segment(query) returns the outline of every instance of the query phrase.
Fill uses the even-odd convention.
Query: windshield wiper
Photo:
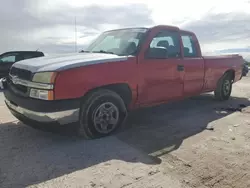
[[[94,53],[102,53],[111,54],[115,54],[112,52],[101,50],[99,51],[91,51]]]

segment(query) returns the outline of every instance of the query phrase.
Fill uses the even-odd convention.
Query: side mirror
[[[147,49],[145,57],[151,59],[164,59],[168,58],[168,52],[166,48],[160,47],[156,47],[158,48],[148,48],[148,51]]]

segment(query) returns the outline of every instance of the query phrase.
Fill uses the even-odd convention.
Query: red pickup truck
[[[4,92],[6,105],[16,118],[28,125],[39,124],[53,126],[54,123],[61,125],[72,123],[77,124],[78,134],[88,138],[96,138],[109,135],[119,128],[126,118],[128,111],[140,107],[151,106],[192,96],[213,91],[217,100],[227,100],[230,96],[233,83],[241,79],[242,69],[244,61],[242,57],[237,55],[202,57],[199,43],[194,33],[182,30],[176,27],[159,25],[151,28],[133,28],[113,30],[102,33],[96,40],[80,53],[44,57],[20,61],[12,66],[9,76],[4,82]]]

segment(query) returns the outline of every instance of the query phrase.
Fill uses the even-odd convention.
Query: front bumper
[[[14,116],[18,118],[20,121],[19,117],[21,115],[28,119],[42,123],[58,123],[61,125],[77,122],[79,117],[79,109],[73,109],[64,111],[52,112],[37,112],[26,109],[19,106],[14,105],[14,104],[7,100],[5,100],[5,102],[7,106]],[[18,117],[16,116],[18,113],[19,115]]]
[[[39,123],[46,123],[44,124],[52,123],[56,123],[62,125],[77,122],[79,119],[80,103],[79,99],[70,100],[50,101],[45,101],[37,99],[34,99],[27,97],[20,96],[15,93],[9,88],[4,89],[5,101],[6,105],[14,116],[21,121],[25,120],[29,121],[30,120]]]

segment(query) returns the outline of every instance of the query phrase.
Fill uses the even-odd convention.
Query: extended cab
[[[241,79],[243,58],[237,55],[202,57],[199,43],[194,33],[182,30],[176,27],[159,25],[151,28],[133,28],[108,31],[103,33],[84,51],[80,53],[44,57],[17,62],[12,66],[9,77],[4,83],[4,92],[6,104],[14,116],[27,125],[38,124],[53,126],[53,122],[60,125],[76,123],[78,133],[87,138],[96,138],[111,134],[124,122],[128,111],[140,107],[151,106],[200,94],[206,92],[214,91],[216,100],[229,100],[233,83]]]

